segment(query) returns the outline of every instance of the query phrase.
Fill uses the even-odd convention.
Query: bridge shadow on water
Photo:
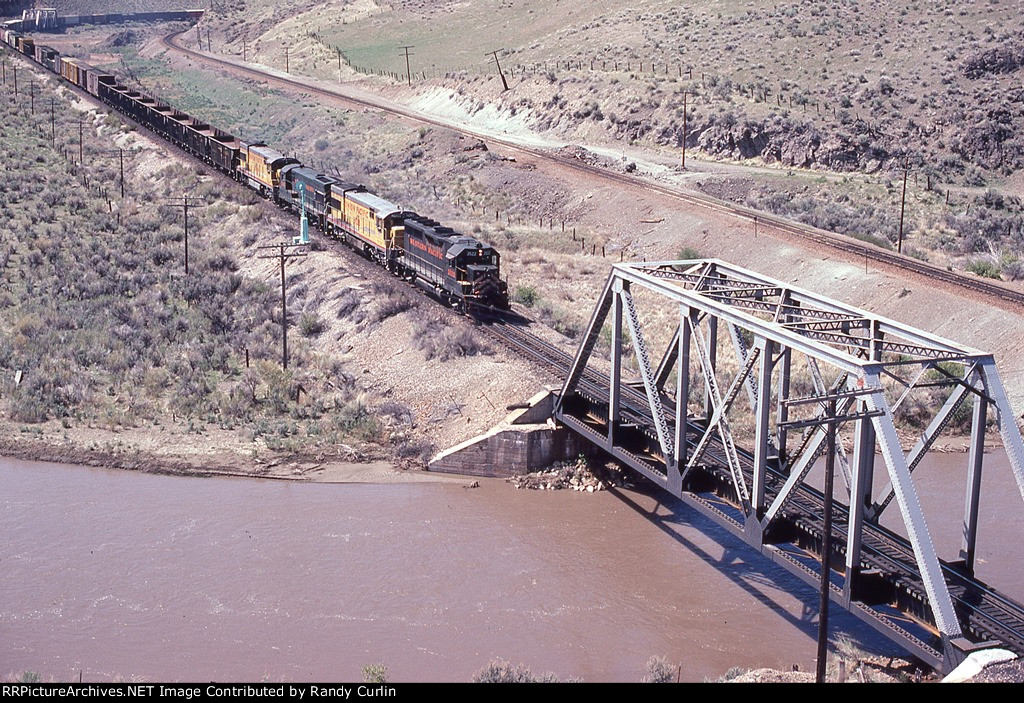
[[[641,485],[628,489],[610,487],[609,492],[662,531],[742,589],[756,601],[776,613],[789,624],[816,640],[818,627],[819,592],[781,566],[767,558],[725,529],[686,504],[653,485]],[[833,602],[829,614],[829,640],[834,649],[838,636],[843,636],[866,653],[879,656],[909,656],[902,648]],[[719,558],[683,534],[680,528],[694,529],[723,547]],[[782,591],[801,604],[801,613],[797,616],[782,602],[773,597],[771,591]],[[644,504],[653,501],[653,509]]]

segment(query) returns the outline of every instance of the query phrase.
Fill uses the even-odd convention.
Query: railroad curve
[[[654,192],[685,204],[752,221],[785,234],[837,251],[858,262],[865,259],[902,272],[908,272],[933,282],[938,282],[980,295],[1013,312],[1024,312],[1024,292],[987,280],[950,271],[907,256],[775,215],[725,201],[703,194],[655,183],[636,176],[607,170],[568,156],[540,148],[527,146],[514,141],[433,118],[413,110],[351,95],[280,75],[243,63],[192,50],[175,41],[185,31],[178,31],[162,37],[161,43],[170,50],[184,54],[200,62],[222,66],[247,73],[259,79],[400,116],[413,121],[454,131],[539,159],[543,159],[606,181]]]

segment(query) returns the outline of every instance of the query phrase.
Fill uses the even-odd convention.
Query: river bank
[[[50,424],[12,427],[7,423],[0,423],[0,457],[16,459],[190,477],[239,477],[322,483],[467,482],[463,478],[423,471],[422,465],[409,461],[395,461],[382,450],[355,449],[344,445],[333,452],[323,450],[309,453],[273,451],[248,440],[241,431],[216,428],[193,432],[162,426],[123,429],[115,431],[84,427],[63,429],[59,432]]]

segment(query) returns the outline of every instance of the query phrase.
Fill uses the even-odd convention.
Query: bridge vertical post
[[[875,434],[871,419],[864,418],[856,421],[854,438],[853,467],[850,489],[850,501],[847,531],[847,541],[844,589],[844,600],[847,607],[857,596],[857,583],[860,573],[862,535],[868,508],[871,504],[875,455]],[[867,408],[860,401],[858,410],[862,412]]]
[[[966,572],[973,575],[975,564],[979,507],[984,447],[985,428],[987,417],[987,400],[980,395],[975,394],[973,402],[971,437],[969,451],[962,547],[960,553]]]
[[[792,356],[790,347],[786,346],[782,348],[777,364],[780,365],[778,385],[777,416],[776,422],[778,457],[780,470],[784,467],[787,459],[787,439],[788,431],[785,424],[788,420],[788,406],[784,401],[789,398],[790,391],[791,369]]]
[[[680,306],[677,361],[676,400],[674,461],[669,463],[668,477],[669,481],[669,490],[678,497],[682,489],[681,472],[688,459],[688,447],[686,437],[689,384],[691,329],[688,321],[694,313],[688,306]]]
[[[708,313],[707,317],[709,328],[709,332],[707,338],[707,347],[706,351],[709,364],[709,371],[712,375],[716,375],[717,367],[718,325],[718,318],[712,314]],[[704,419],[706,424],[709,424],[714,413],[714,405],[712,400],[710,387],[705,386],[704,399]]]
[[[980,363],[980,371],[984,380],[984,387],[989,397],[993,401],[996,420],[1011,469],[1014,475],[1022,499],[1024,499],[1024,441],[1019,430],[992,356]]]
[[[609,381],[609,402],[607,436],[607,445],[610,450],[615,445],[615,431],[619,416],[621,397],[622,322],[623,307],[621,294],[623,283],[622,279],[615,279],[609,293],[613,298],[611,324],[611,365]]]
[[[771,400],[774,342],[758,337],[755,343],[761,350],[758,375],[758,390],[756,398],[755,419],[755,437],[752,500],[753,515],[758,519],[751,523],[760,525],[759,521],[763,516],[765,509],[765,489],[768,455],[771,446],[769,434],[769,420],[771,408]]]

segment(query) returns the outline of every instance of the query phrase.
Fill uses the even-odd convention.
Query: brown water
[[[681,664],[684,681],[719,676],[732,666],[810,669],[813,664],[815,593],[680,505],[660,506],[649,496],[519,491],[502,482],[485,482],[479,490],[439,484],[363,485],[299,484],[252,480],[183,478],[0,459],[0,675],[29,669],[58,679],[127,677],[154,680],[359,680],[363,664],[384,662],[393,680],[466,680],[489,660],[498,657],[543,671],[590,680],[638,681],[648,656],[659,654]],[[892,647],[846,615],[833,611],[833,623],[870,647],[891,651]]]

